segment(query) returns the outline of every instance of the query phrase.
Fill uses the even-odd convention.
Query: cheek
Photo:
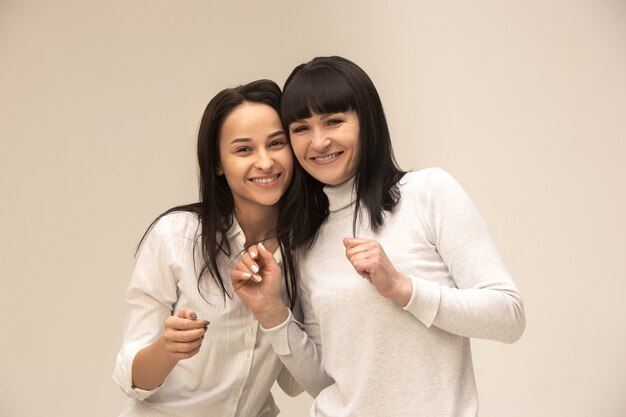
[[[293,170],[293,166],[294,162],[292,154],[291,149],[287,148],[282,151],[281,152],[279,156],[279,161],[284,170],[289,174],[291,174]]]
[[[224,172],[228,170],[229,163],[229,159],[227,154],[220,148],[218,151],[219,159],[218,157],[217,165],[218,171],[218,175],[224,174]]]
[[[292,141],[291,144],[293,151],[293,152],[300,163],[304,162],[305,159],[306,147],[304,144],[298,141]]]
[[[242,168],[236,159],[225,156],[220,159],[220,167],[221,171],[226,178],[227,182],[231,183],[236,177],[241,176],[243,172]]]
[[[358,132],[357,130],[356,137],[351,138],[350,144],[353,149],[353,158],[355,161],[358,160],[358,157],[360,153],[360,148],[361,148],[359,139],[358,138]]]

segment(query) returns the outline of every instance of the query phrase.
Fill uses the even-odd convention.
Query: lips
[[[274,183],[281,175],[282,174],[278,173],[273,175],[268,176],[256,177],[251,178],[248,180],[256,184],[263,185],[269,185]]]
[[[343,152],[336,152],[334,153],[329,154],[322,156],[316,156],[309,158],[313,161],[317,163],[328,163],[333,161],[340,156]]]

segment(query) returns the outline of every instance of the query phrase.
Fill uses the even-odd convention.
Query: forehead
[[[220,140],[226,140],[238,137],[247,137],[251,138],[272,133],[278,130],[282,130],[282,125],[278,113],[271,106],[260,103],[256,103],[244,102],[233,109],[224,120],[221,130]]]

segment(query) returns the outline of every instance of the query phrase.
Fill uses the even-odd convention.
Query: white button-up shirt
[[[120,416],[140,416],[265,417],[276,416],[279,411],[269,391],[276,380],[288,394],[295,395],[302,391],[282,365],[253,315],[233,291],[229,274],[236,264],[246,241],[236,219],[226,235],[231,248],[231,260],[224,258],[219,267],[227,292],[235,296],[224,298],[211,276],[203,275],[199,291],[197,275],[203,265],[200,241],[194,246],[199,230],[199,221],[196,215],[188,212],[177,212],[162,217],[148,233],[138,253],[135,267],[126,295],[127,308],[122,346],[117,358],[113,379],[132,400]],[[160,386],[153,390],[146,391],[132,386],[132,364],[136,353],[162,336],[165,319],[186,307],[195,310],[199,320],[210,320],[199,354],[180,361]],[[277,251],[276,261],[283,262]]]

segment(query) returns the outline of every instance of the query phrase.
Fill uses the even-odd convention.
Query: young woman
[[[262,282],[252,282],[248,274],[261,263],[246,255],[231,276],[235,290],[256,315],[280,357],[300,384],[316,397],[310,416],[387,416],[460,417],[477,416],[478,403],[470,350],[470,336],[512,343],[520,337],[526,324],[521,297],[503,264],[473,203],[456,181],[443,170],[434,168],[404,173],[394,161],[388,128],[379,97],[368,75],[354,63],[339,57],[322,57],[296,67],[285,84],[281,113],[296,157],[306,173],[296,176],[301,198],[291,200],[286,213],[296,211],[303,220],[294,230],[289,245],[301,249],[299,259],[299,294],[304,312],[304,329],[279,297],[280,270],[267,251],[253,247],[263,262]]]
[[[113,375],[115,381],[132,400],[121,416],[208,416],[223,417],[228,416],[255,417],[276,416],[279,412],[269,391],[276,379],[288,394],[297,395],[301,390],[284,369],[251,313],[234,294],[228,275],[243,250],[254,243],[263,242],[265,248],[275,254],[278,263],[285,259],[286,279],[277,296],[290,305],[296,300],[291,258],[275,235],[280,202],[291,183],[293,172],[292,152],[279,116],[281,93],[279,87],[270,80],[260,80],[239,87],[223,90],[210,101],[204,113],[198,134],[198,158],[200,169],[200,203],[172,208],[157,218],[142,240],[126,297],[128,307],[123,342]]]

